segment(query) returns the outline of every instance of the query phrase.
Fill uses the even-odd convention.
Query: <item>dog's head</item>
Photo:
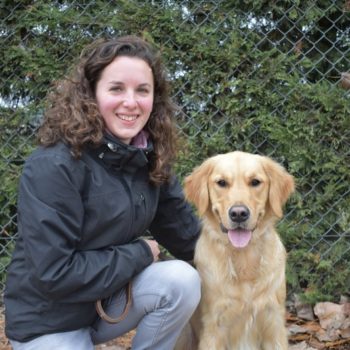
[[[227,233],[230,241],[235,248],[242,248],[247,246],[253,235],[258,235],[264,225],[266,226],[268,221],[282,217],[283,213],[282,208],[294,189],[294,179],[283,167],[271,159],[267,157],[237,151],[229,153],[218,155],[208,159],[198,167],[185,179],[184,188],[186,196],[197,208],[200,216],[206,216],[211,222],[215,222],[223,233]]]

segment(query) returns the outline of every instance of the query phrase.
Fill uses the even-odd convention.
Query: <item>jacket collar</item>
[[[142,167],[146,166],[149,162],[150,157],[153,152],[153,144],[149,139],[145,148],[140,148],[136,146],[132,145],[125,144],[115,137],[109,134],[105,134],[101,144],[98,148],[93,151],[94,155],[98,157],[98,158],[105,166],[114,170],[122,170],[130,172],[133,172]]]

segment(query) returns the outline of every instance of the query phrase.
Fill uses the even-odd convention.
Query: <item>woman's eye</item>
[[[261,183],[261,181],[257,179],[253,179],[252,181],[251,179],[251,186],[256,187],[260,185]]]
[[[138,91],[142,94],[148,94],[149,92],[149,90],[145,88],[140,88]]]
[[[227,182],[225,180],[221,179],[222,180],[218,180],[217,183],[220,187],[226,187],[227,186]]]
[[[116,87],[112,87],[111,86],[110,91],[116,92],[118,92],[122,91],[122,88],[118,86],[114,86]]]

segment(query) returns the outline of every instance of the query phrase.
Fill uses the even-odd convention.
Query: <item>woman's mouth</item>
[[[137,115],[126,115],[118,114],[117,117],[122,120],[125,121],[130,121],[128,122],[135,121],[137,119]]]

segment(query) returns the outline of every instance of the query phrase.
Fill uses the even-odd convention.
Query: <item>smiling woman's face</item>
[[[97,83],[95,92],[97,104],[101,115],[105,122],[107,132],[113,135],[126,144],[130,144],[131,140],[143,129],[149,118],[153,108],[154,94],[154,80],[152,71],[149,65],[143,60],[137,57],[119,56],[107,66],[103,69],[100,80]]]

